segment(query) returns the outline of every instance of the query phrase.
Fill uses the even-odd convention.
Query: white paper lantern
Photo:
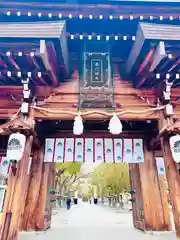
[[[170,141],[170,146],[173,158],[176,163],[180,163],[180,135],[177,135],[170,137],[169,143]]]
[[[8,141],[7,152],[7,158],[10,160],[17,160],[17,161],[21,160],[22,157],[24,152],[26,142],[26,138],[25,135],[18,133],[14,133],[12,134],[11,134]]]

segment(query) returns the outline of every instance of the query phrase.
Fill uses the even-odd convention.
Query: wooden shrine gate
[[[57,4],[44,10],[31,4],[24,3],[21,10],[14,14],[15,6],[12,2],[4,15],[5,5],[0,9],[4,19],[9,18],[8,23],[2,21],[0,25],[1,52],[0,91],[0,134],[8,136],[14,133],[20,133],[26,137],[25,148],[18,162],[12,160],[6,177],[7,165],[2,161],[2,175],[7,182],[7,189],[1,188],[2,196],[0,208],[3,204],[0,239],[5,240],[17,240],[19,230],[43,230],[50,225],[51,213],[50,195],[49,190],[54,185],[55,167],[55,162],[73,161],[128,162],[130,166],[131,188],[134,226],[139,229],[156,231],[171,230],[170,215],[162,176],[159,176],[156,165],[154,148],[158,143],[164,160],[177,237],[180,238],[180,175],[178,170],[179,162],[171,153],[179,154],[179,140],[175,145],[170,144],[171,137],[177,133],[180,139],[180,97],[179,54],[180,26],[173,24],[159,24],[159,18],[162,22],[168,15],[171,22],[179,18],[178,9],[173,6],[160,7],[140,6],[136,8],[124,6],[99,5],[102,9],[93,8],[85,4],[82,8],[77,5],[59,7],[60,12],[57,17]],[[121,121],[153,121],[157,123],[155,132],[150,132],[150,140],[148,145],[147,135],[132,136],[132,132],[123,132]],[[110,133],[90,134],[83,134],[83,123],[92,120],[102,122],[108,120]],[[46,123],[50,125],[61,121],[74,121],[77,130],[72,134],[63,133],[62,128],[58,129],[49,127]],[[122,14],[120,20],[136,19],[139,23],[125,28],[121,20],[111,28],[112,21],[118,18],[117,12]],[[86,24],[77,24],[79,33],[76,35],[76,25],[74,19],[83,18],[88,17],[88,23],[93,32],[88,34]],[[94,20],[101,21],[109,19],[108,36],[99,33],[104,31],[102,27],[107,28],[106,24],[94,24]],[[2,156],[6,156],[7,139],[0,141]],[[103,46],[103,41],[109,50],[100,50],[99,45]],[[44,17],[46,11],[48,11],[48,21],[41,21]],[[109,17],[109,9],[114,9],[112,15]],[[154,22],[144,22],[147,17]],[[56,130],[62,131],[59,135],[55,136]],[[93,44],[97,39],[99,44]],[[52,131],[46,132],[46,127]],[[76,139],[73,135],[81,136]],[[65,31],[72,28],[72,32]],[[86,51],[82,50],[86,44]],[[20,146],[18,142],[14,147]],[[17,23],[13,20],[17,17]],[[115,39],[116,43],[111,44]],[[58,17],[59,21],[54,21]],[[80,40],[80,45],[76,44]]]
[[[14,174],[12,166],[10,167],[9,183],[4,204],[4,221],[8,223],[7,212],[11,213],[16,210],[16,215],[12,215],[13,220],[21,219],[19,225],[20,229],[27,230],[43,230],[50,226],[52,206],[50,202],[50,194],[49,189],[53,187],[55,172],[55,162],[78,161],[83,162],[89,160],[92,162],[96,161],[103,162],[125,162],[129,163],[133,213],[133,218],[134,226],[142,230],[155,230],[153,231],[171,230],[171,225],[168,205],[167,204],[167,196],[163,185],[157,170],[155,156],[153,150],[148,150],[147,146],[147,142],[143,140],[143,136],[134,136],[130,137],[131,133],[122,134],[120,138],[114,137],[106,132],[100,133],[83,134],[82,137],[74,138],[74,135],[61,132],[57,137],[45,139],[46,145],[33,149],[32,162],[26,159],[26,165],[28,170],[28,162],[31,162],[30,170],[24,172],[23,182],[21,190],[23,194],[24,198],[23,204],[19,213],[24,215],[22,220],[17,212],[17,206],[13,204],[13,197],[20,199],[20,192],[12,191],[12,186],[20,183],[16,171],[21,171],[21,164],[16,169]],[[7,165],[3,163],[3,171],[7,171]],[[15,234],[14,230],[12,228],[12,234]],[[4,231],[7,228],[5,224]],[[13,222],[11,220],[10,227]],[[28,156],[30,157],[30,151]]]

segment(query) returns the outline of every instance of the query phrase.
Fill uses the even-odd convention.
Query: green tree
[[[80,172],[81,167],[81,163],[78,163],[68,162],[66,163],[56,163],[56,175],[55,184],[56,188],[60,195],[61,198],[62,196],[63,195],[69,195],[70,193],[71,187],[76,181]]]
[[[130,189],[129,172],[128,164],[124,163],[102,163],[96,168],[94,170],[91,177],[93,185],[97,186],[98,191],[98,195],[101,196],[101,197],[103,201],[103,197],[107,197],[109,200],[110,205],[112,201],[112,199],[114,199],[119,202],[121,201],[120,197],[123,192],[127,192]]]
[[[86,177],[90,174],[81,174],[81,169],[82,163],[78,162],[68,162],[64,163],[57,163],[56,166],[56,176],[55,183],[56,189],[60,196],[60,201],[63,197],[68,196],[73,196],[74,194],[80,186],[81,183],[80,182],[81,179]]]

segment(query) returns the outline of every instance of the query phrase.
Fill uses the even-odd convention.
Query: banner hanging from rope
[[[101,162],[110,163],[115,162],[140,163],[144,162],[143,141],[142,139],[116,138],[54,138],[46,138],[45,151],[44,162]]]
[[[164,176],[165,175],[165,171],[164,160],[162,157],[156,157],[156,161],[157,171],[159,176]]]

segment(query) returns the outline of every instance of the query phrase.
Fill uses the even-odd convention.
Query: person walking
[[[66,201],[67,210],[69,210],[71,206],[71,199],[68,197]]]

